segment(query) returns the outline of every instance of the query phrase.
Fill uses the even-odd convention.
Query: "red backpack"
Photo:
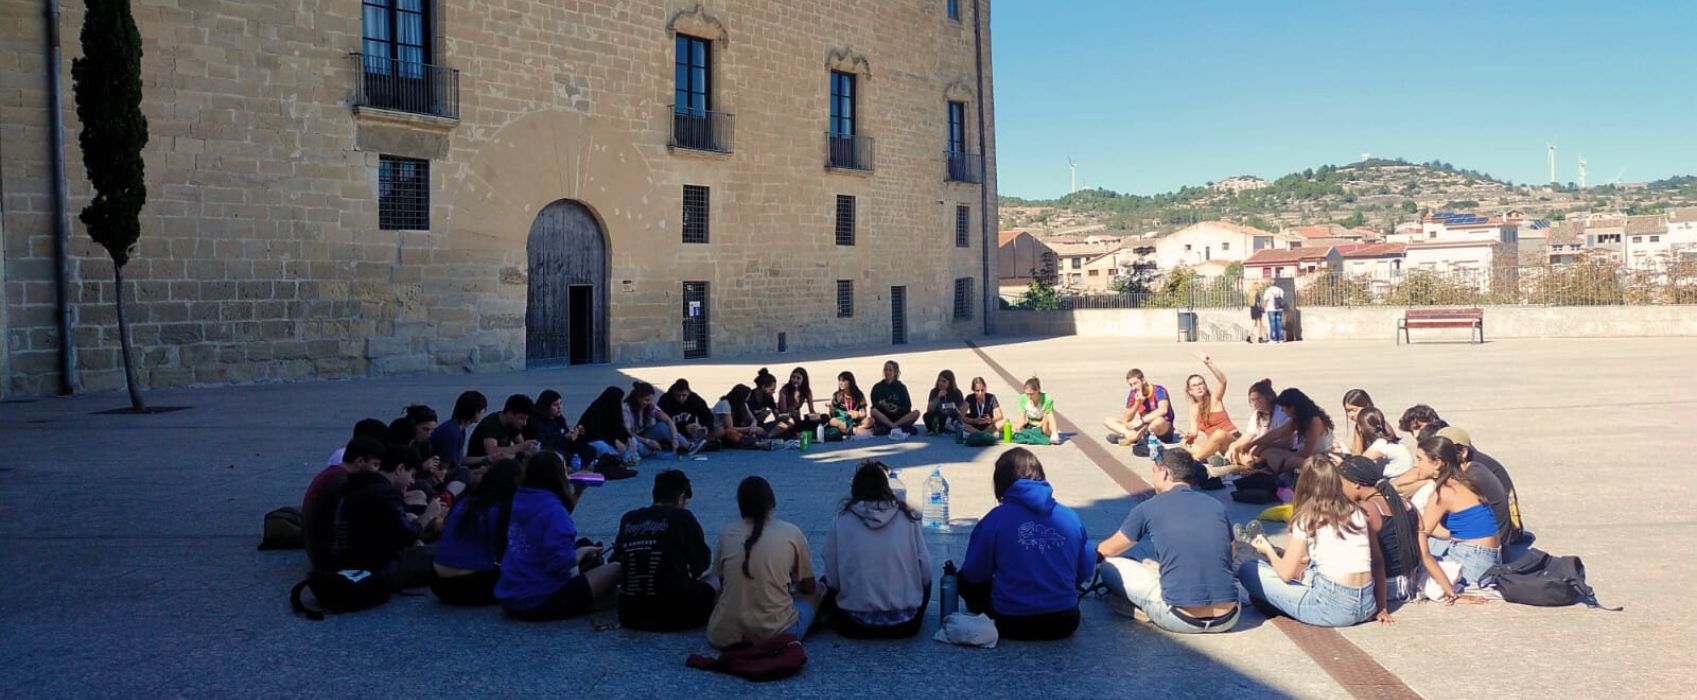
[[[729,674],[754,682],[762,682],[786,679],[799,673],[807,662],[807,657],[799,639],[787,632],[762,642],[739,644],[725,650],[722,655],[716,658],[691,653],[685,664],[693,668]]]

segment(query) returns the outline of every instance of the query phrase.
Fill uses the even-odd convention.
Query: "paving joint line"
[[[1268,620],[1313,660],[1342,688],[1353,697],[1397,700],[1422,698],[1418,694],[1366,652],[1333,629],[1315,627],[1282,616]],[[1056,410],[1057,430],[1072,434],[1072,441],[1101,470],[1137,501],[1153,495],[1153,488],[1127,466],[1113,456],[1102,443],[1078,430],[1078,426]],[[1010,386],[1021,387],[1023,383],[972,340],[964,340],[966,346]]]

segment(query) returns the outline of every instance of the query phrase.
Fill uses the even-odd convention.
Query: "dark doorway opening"
[[[594,362],[594,314],[593,310],[594,288],[589,285],[572,285],[569,289],[568,315],[570,326],[570,364],[588,364]]]
[[[709,302],[708,283],[703,280],[693,282],[683,282],[682,296],[683,304],[683,358],[688,359],[706,358],[710,356],[709,320]]]

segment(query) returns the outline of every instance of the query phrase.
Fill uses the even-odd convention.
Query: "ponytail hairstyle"
[[[911,521],[921,521],[921,515],[913,510],[908,504],[896,497],[889,484],[890,468],[881,461],[870,459],[861,462],[852,476],[850,496],[843,502],[842,512],[847,513],[854,504],[859,502],[878,503],[893,503],[898,510]]]
[[[1250,396],[1260,396],[1265,401],[1269,408],[1267,412],[1262,416],[1270,420],[1274,406],[1278,395],[1274,388],[1270,378],[1264,378],[1248,386],[1248,392]]]
[[[741,568],[746,578],[753,579],[750,567],[750,560],[752,548],[762,535],[766,522],[776,506],[776,499],[770,484],[763,478],[756,476],[746,477],[740,484],[737,493],[737,501],[741,517],[752,524],[751,532],[743,545],[745,557]]]
[[[1470,491],[1477,496],[1479,492],[1468,473],[1461,468],[1460,451],[1456,444],[1448,438],[1437,436],[1431,436],[1420,441],[1417,448],[1427,456],[1440,464],[1437,474],[1434,479],[1436,491],[1441,491],[1451,479],[1457,479]]]
[[[767,368],[762,367],[758,370],[757,375],[753,381],[755,387],[761,389],[775,389],[777,382],[777,378],[769,372]]]
[[[1399,550],[1405,554],[1419,551],[1414,527],[1408,527],[1410,510],[1407,503],[1383,474],[1383,467],[1375,461],[1360,455],[1351,455],[1342,458],[1339,469],[1342,477],[1360,486],[1373,488],[1386,502],[1390,511],[1389,519],[1403,526],[1396,528]]]
[[[1376,407],[1375,406],[1371,397],[1365,390],[1357,388],[1347,391],[1343,396],[1342,403],[1345,408],[1353,407],[1363,409],[1368,409]]]
[[[1039,378],[1034,376],[1024,381],[1023,388],[1028,391],[1035,391],[1040,394],[1042,393],[1041,384]]]
[[[1361,533],[1361,528],[1350,521],[1360,508],[1343,490],[1339,462],[1329,453],[1316,453],[1305,462],[1296,485],[1291,520],[1292,527],[1300,527],[1311,536],[1329,525],[1341,540],[1347,534]]]

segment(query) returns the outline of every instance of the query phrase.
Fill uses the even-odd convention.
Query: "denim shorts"
[[[787,630],[798,639],[804,639],[812,626],[816,616],[816,610],[807,600],[800,598],[794,598],[793,602],[798,614],[798,621]]]

